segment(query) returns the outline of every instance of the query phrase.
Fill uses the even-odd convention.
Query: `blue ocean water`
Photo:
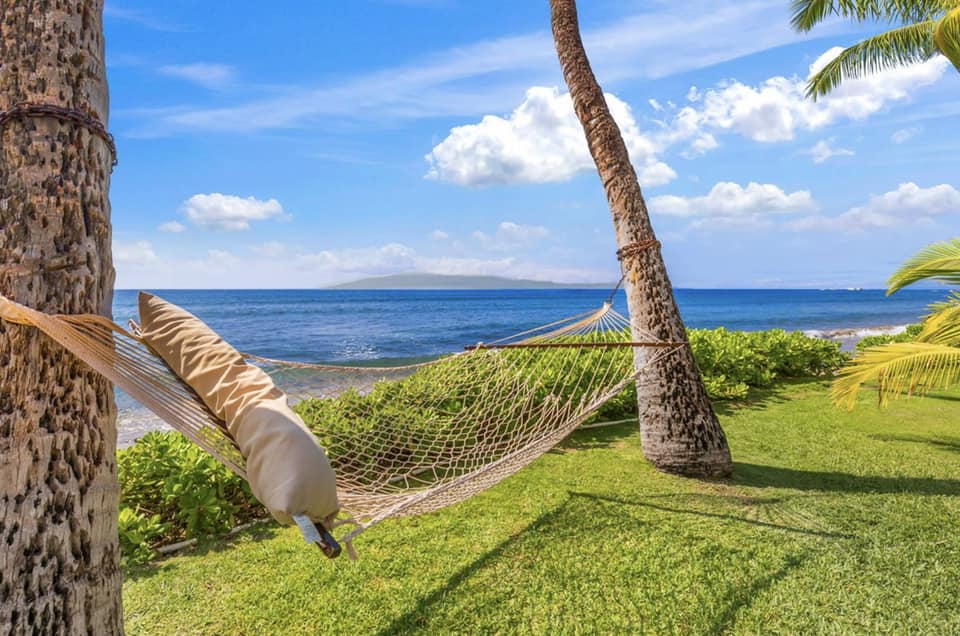
[[[197,315],[241,351],[266,357],[307,362],[402,364],[461,350],[466,345],[492,341],[568,316],[598,308],[610,292],[600,289],[551,290],[373,291],[309,290],[170,290],[154,292]],[[927,305],[944,297],[945,290],[905,290],[887,298],[882,290],[677,290],[675,294],[687,327],[712,328],[722,326],[735,330],[788,329],[840,340],[849,349],[860,335],[894,330],[919,320],[925,313]],[[119,444],[122,448],[149,430],[167,428],[154,416],[118,390]],[[121,324],[137,317],[137,291],[117,290],[113,307],[114,319]],[[614,308],[626,314],[626,298],[621,290],[615,299]]]
[[[609,292],[601,289],[503,290],[357,291],[325,290],[171,290],[154,292],[196,314],[238,349],[261,356],[301,361],[334,362],[382,360],[407,361],[461,350],[464,345],[493,340],[570,315],[599,307]],[[675,291],[686,326],[709,328],[722,326],[735,330],[787,329],[828,334],[835,331],[900,326],[919,321],[930,303],[943,298],[946,291],[934,289],[904,290],[888,298],[882,290],[706,290],[682,289]],[[121,324],[137,316],[135,290],[118,290],[115,295],[114,318]],[[625,296],[622,291],[616,297],[615,308],[626,314]]]

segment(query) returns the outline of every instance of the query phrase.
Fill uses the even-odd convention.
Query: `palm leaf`
[[[946,300],[933,303],[928,307],[932,314],[955,306],[960,304],[960,290],[956,290],[950,292]]]
[[[887,296],[906,286],[922,280],[930,279],[942,281],[951,284],[960,284],[960,239],[953,240],[933,244],[920,251],[896,271],[888,280]]]
[[[952,346],[960,346],[960,296],[955,293],[954,297],[945,302],[935,304],[930,307],[935,311],[924,321],[922,330],[917,337],[917,341]]]
[[[841,370],[832,385],[831,397],[837,406],[852,410],[864,383],[877,381],[881,405],[887,405],[889,400],[905,393],[924,393],[929,390],[949,386],[960,382],[960,348],[937,344],[914,342],[910,343],[893,343],[867,349],[854,359],[848,366]]]
[[[933,37],[938,50],[946,57],[950,60],[954,67],[960,70],[960,8],[954,8],[944,17],[937,23]]]
[[[846,78],[855,78],[885,70],[889,68],[924,61],[936,54],[936,47],[933,40],[933,35],[936,24],[932,19],[897,28],[867,39],[846,49],[827,64],[809,80],[807,87],[807,96],[815,99],[827,94]]]
[[[793,0],[791,6],[792,14],[791,23],[796,30],[806,32],[832,15],[854,20],[859,22],[872,21],[907,24],[923,21],[938,17],[952,6],[956,6],[958,0]]]

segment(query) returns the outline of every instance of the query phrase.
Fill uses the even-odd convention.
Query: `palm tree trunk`
[[[37,330],[0,322],[0,625],[14,633],[122,634],[121,583],[117,529],[116,412],[111,385]],[[48,312],[110,314],[114,276],[108,194],[112,157],[108,144],[86,125],[57,116],[17,116],[0,124],[0,292],[21,303]],[[106,123],[108,104],[102,25],[103,0],[0,0],[0,113],[22,103],[57,105]]]
[[[562,70],[608,199],[619,247],[632,328],[636,340],[644,340],[643,333],[650,333],[665,341],[686,342],[686,335],[635,172],[618,127],[609,111],[601,89],[592,71],[580,37],[575,0],[550,0],[553,34]],[[723,476],[731,474],[732,466],[728,445],[708,397],[690,348],[685,347],[658,363],[647,366],[649,350],[635,349],[635,363],[641,372],[636,383],[643,448],[646,457],[660,470],[695,476]]]

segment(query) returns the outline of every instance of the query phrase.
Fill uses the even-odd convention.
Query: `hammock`
[[[602,307],[489,343],[466,347],[464,351],[425,363],[396,367],[372,367],[307,364],[246,355],[249,360],[263,367],[294,400],[304,400],[296,408],[326,449],[337,477],[337,490],[342,509],[340,523],[353,526],[341,539],[352,553],[352,539],[385,519],[426,513],[458,503],[500,482],[547,452],[629,385],[644,368],[673,353],[685,344],[660,341],[650,333],[633,342],[628,320],[605,302]],[[128,330],[99,315],[46,315],[0,296],[0,319],[37,328],[245,479],[244,459],[226,427],[138,336],[135,322]],[[306,539],[328,549],[312,524],[296,519]],[[317,393],[338,399],[308,399]],[[324,550],[332,557],[340,550]]]

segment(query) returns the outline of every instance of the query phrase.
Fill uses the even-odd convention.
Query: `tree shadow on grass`
[[[907,493],[919,495],[941,495],[960,496],[960,480],[919,477],[891,477],[853,474],[836,472],[799,470],[790,468],[734,462],[734,484],[760,488],[776,488],[853,493],[867,493],[890,494]]]
[[[912,435],[906,434],[899,435],[895,434],[872,434],[867,436],[875,440],[887,442],[896,442],[919,443],[931,446],[940,450],[944,450],[956,453],[960,453],[960,437]]]
[[[585,493],[571,492],[571,496],[582,497],[593,500],[629,506],[642,507],[668,513],[689,515],[726,521],[732,521],[764,528],[834,539],[854,539],[854,535],[835,532],[811,524],[803,525],[799,523],[789,525],[722,512],[699,509],[694,506],[699,503],[704,507],[716,508],[717,504],[727,503],[749,505],[756,508],[776,507],[792,497],[756,498],[736,496],[699,494],[695,493],[685,494],[651,495],[636,499],[630,499]],[[686,500],[686,504],[667,504],[650,502],[649,499],[658,500],[666,499],[675,500]]]
[[[714,410],[720,417],[728,417],[740,411],[747,410],[762,410],[789,401],[789,389],[798,384],[807,384],[812,380],[782,380],[773,386],[765,388],[751,388],[744,399],[718,400],[712,400]]]
[[[630,499],[580,492],[570,492],[567,499],[453,574],[446,582],[418,600],[415,607],[395,619],[377,633],[382,636],[430,629],[430,618],[440,613],[445,600],[485,570],[498,567],[498,562],[509,560],[531,549],[525,542],[538,535],[532,544],[535,550],[537,543],[567,544],[577,551],[587,536],[606,536],[606,541],[616,541],[617,527],[621,533],[634,534],[643,526],[652,526],[655,532],[656,519],[642,520],[615,511],[625,506],[649,509],[654,514],[698,516],[705,519],[746,524],[760,530],[781,531],[803,535],[819,540],[850,540],[854,536],[828,531],[818,527],[793,526],[756,519],[718,510],[740,505],[748,497],[686,493],[653,495]],[[786,577],[809,556],[805,554],[786,554],[784,565],[768,575],[759,578],[749,586],[728,591],[729,603],[711,623],[710,633],[720,633],[733,625],[740,610],[750,605],[756,597]],[[795,497],[751,498],[756,506],[775,505]]]
[[[712,403],[715,411],[720,416],[727,417],[744,410],[762,410],[772,406],[785,403],[796,397],[796,386],[811,386],[818,378],[805,378],[780,380],[773,386],[765,388],[750,388],[747,397],[740,399],[722,400],[714,399]],[[604,439],[604,431],[610,431],[619,432],[620,436],[625,432],[634,432],[638,430],[637,416],[636,411],[615,416],[615,418],[630,418],[632,422],[594,429],[581,429],[575,432],[575,437],[588,440],[593,438]]]
[[[633,421],[609,426],[579,430],[574,432],[559,444],[548,452],[561,454],[565,452],[587,450],[598,448],[607,448],[615,446],[628,438],[639,435],[639,428],[637,422]]]
[[[929,395],[923,396],[927,399],[955,402],[960,402],[960,395],[938,393],[928,394]]]
[[[807,554],[787,555],[784,565],[778,570],[764,577],[758,579],[747,589],[731,595],[730,602],[724,611],[714,620],[708,633],[713,634],[720,634],[727,633],[735,625],[737,614],[740,610],[752,604],[753,600],[782,580],[809,558]]]
[[[795,394],[795,385],[810,385],[816,378],[782,380],[772,387],[766,388],[751,388],[747,398],[740,400],[714,400],[713,406],[716,413],[724,418],[743,410],[762,410],[778,404],[787,403]],[[627,437],[639,434],[639,428],[636,413],[623,415],[632,419],[631,421],[604,427],[580,429],[574,432],[551,452],[563,452],[573,450],[585,450],[610,447]]]
[[[232,550],[243,540],[261,541],[274,538],[281,531],[282,527],[272,520],[265,520],[228,536],[199,538],[197,543],[176,552],[158,558],[143,564],[123,567],[123,576],[125,580],[134,581],[151,577],[162,572],[168,572],[177,569],[178,565],[174,557],[183,556],[195,557]]]
[[[430,614],[430,608],[442,601],[444,597],[486,567],[505,555],[517,541],[527,534],[537,532],[555,523],[567,514],[572,499],[568,498],[556,508],[542,515],[524,528],[506,539],[451,576],[444,585],[418,601],[416,607],[396,619],[389,625],[377,633],[384,636],[412,631],[424,628],[424,618]]]

